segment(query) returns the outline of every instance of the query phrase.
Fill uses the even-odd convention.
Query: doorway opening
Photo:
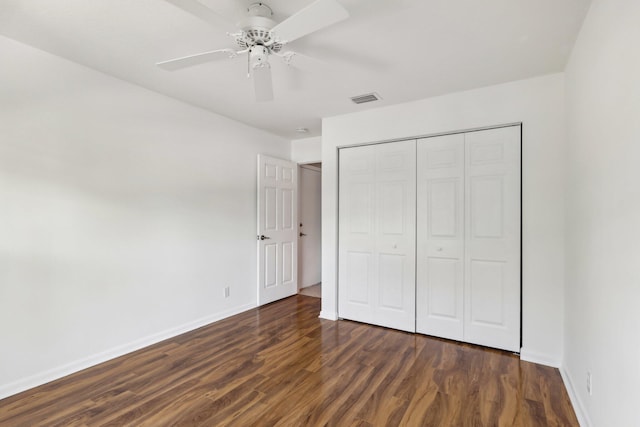
[[[298,294],[321,298],[321,192],[321,175],[322,165],[319,163],[300,164],[298,171],[299,206],[298,213],[299,224],[298,257]]]

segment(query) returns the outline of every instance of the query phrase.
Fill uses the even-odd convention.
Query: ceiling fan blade
[[[343,20],[349,17],[348,11],[339,3],[335,0],[317,0],[274,27],[270,32],[282,42],[290,42],[299,38]]]
[[[229,31],[233,31],[237,30],[236,25],[204,5],[196,0],[164,0],[167,2],[199,18],[215,27]]]
[[[258,102],[262,102],[269,101],[273,100],[273,90],[272,83],[271,70],[269,66],[261,66],[253,68],[253,76],[256,99]]]
[[[219,49],[201,53],[164,61],[157,63],[156,65],[166,70],[171,71],[193,66],[222,59],[236,58],[237,54],[233,49]]]

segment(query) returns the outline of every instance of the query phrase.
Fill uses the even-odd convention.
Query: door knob
[[[300,232],[299,235],[301,237],[308,235],[307,234]]]
[[[271,238],[263,235],[259,235],[258,238],[260,240],[264,240],[269,239]]]

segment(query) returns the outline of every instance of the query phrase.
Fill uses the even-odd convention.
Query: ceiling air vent
[[[368,94],[367,94],[351,97],[351,100],[356,104],[361,104],[380,100],[382,98],[376,93],[370,93]]]

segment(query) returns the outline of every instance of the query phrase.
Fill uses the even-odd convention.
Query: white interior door
[[[469,133],[465,134],[465,161],[466,165],[465,192],[465,281],[464,285],[465,303],[464,341],[519,352],[520,344],[520,216],[520,126],[514,126]]]
[[[321,170],[316,167],[302,165],[299,170],[299,198],[300,202],[299,217],[300,227],[299,250],[299,280],[301,288],[311,286],[321,282]]]
[[[455,134],[422,139],[417,141],[417,234],[416,331],[422,333],[462,341],[464,337],[463,332],[464,312],[463,308],[464,292],[464,170],[465,134]]]
[[[297,242],[298,238],[297,213],[297,165],[291,162],[262,155],[258,155],[258,190],[257,195],[258,217],[258,304],[263,305],[293,295],[297,292]]]
[[[339,317],[409,331],[415,331],[415,154],[416,146],[414,140],[393,143],[341,149],[339,163]]]

